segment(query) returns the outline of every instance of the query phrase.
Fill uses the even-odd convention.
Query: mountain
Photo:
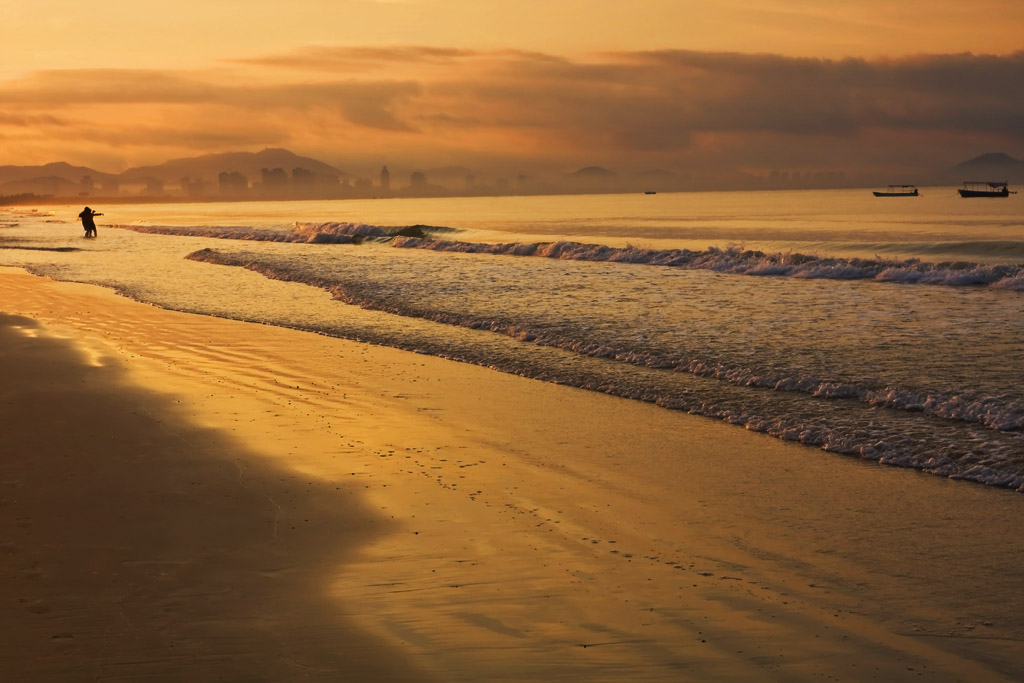
[[[30,166],[0,166],[0,196],[6,197],[24,194],[43,196],[57,196],[64,197],[87,196],[104,192],[116,194],[118,184],[117,175],[100,172],[88,167],[74,166],[65,162],[55,162],[44,165]]]
[[[957,164],[957,168],[961,168],[966,169],[982,167],[1004,167],[1013,168],[1024,164],[1024,162],[1016,159],[1002,152],[994,152],[980,155],[969,160]]]
[[[258,181],[261,176],[261,169],[283,168],[290,176],[294,168],[301,168],[319,175],[344,178],[347,174],[327,164],[311,158],[297,155],[286,149],[268,148],[256,153],[244,152],[223,153],[176,159],[157,165],[131,168],[119,174],[123,181],[137,181],[153,178],[176,185],[184,176],[194,180],[216,181],[221,172],[237,172],[246,176],[250,182]]]
[[[977,181],[992,181],[1017,183],[1024,182],[1024,162],[1001,152],[994,152],[981,155],[957,164],[942,175],[952,182]]]
[[[53,196],[70,197],[78,195],[83,192],[82,185],[78,182],[72,182],[64,177],[52,176],[39,176],[15,179],[0,183],[0,196],[8,197],[18,195],[27,194],[41,196]]]
[[[572,179],[601,180],[608,180],[616,177],[617,174],[602,167],[596,166],[588,166],[568,174],[566,177]]]
[[[80,183],[83,177],[89,176],[96,182],[101,183],[117,178],[116,174],[103,173],[87,167],[79,166],[74,166],[65,162],[54,162],[43,165],[31,166],[16,166],[10,165],[0,166],[0,183],[7,183],[17,181],[23,181],[40,178],[57,177],[76,184]]]
[[[242,152],[214,154],[196,157],[175,159],[158,165],[131,168],[119,174],[106,173],[87,167],[58,162],[34,166],[0,166],[0,195],[26,191],[63,196],[74,196],[91,188],[95,192],[102,192],[103,188],[116,187],[122,183],[128,185],[156,179],[176,187],[183,177],[215,183],[222,171],[243,173],[250,181],[259,181],[262,168],[283,168],[290,177],[294,169],[301,168],[321,176],[346,177],[345,173],[323,162],[282,149],[266,149],[257,153]]]
[[[619,190],[620,180],[618,174],[602,167],[596,166],[587,166],[565,175],[563,181],[568,189],[575,192],[611,192]]]

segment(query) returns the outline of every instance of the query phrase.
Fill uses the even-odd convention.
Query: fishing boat
[[[958,189],[959,195],[964,198],[979,197],[1007,197],[1011,194],[1017,193],[1009,191],[1007,182],[979,181],[973,182],[965,182],[962,188]]]
[[[919,192],[916,186],[912,185],[905,184],[901,185],[889,185],[887,189],[883,190],[874,191],[873,195],[877,197],[915,197],[919,196]]]

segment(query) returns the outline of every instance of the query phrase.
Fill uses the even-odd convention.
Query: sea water
[[[826,451],[1024,491],[1024,199],[960,199],[952,188],[925,188],[918,198],[875,198],[866,190],[171,204],[100,206],[99,238],[83,240],[75,206],[12,209],[0,217],[0,262],[57,279],[94,283],[166,308],[295,328],[425,353],[691,412]]]

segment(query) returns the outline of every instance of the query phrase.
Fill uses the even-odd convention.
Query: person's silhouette
[[[85,233],[84,237],[96,237],[97,235],[96,227],[94,217],[103,215],[92,210],[90,207],[86,206],[83,211],[79,214],[79,217],[82,222]]]

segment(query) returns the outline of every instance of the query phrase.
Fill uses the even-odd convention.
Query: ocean
[[[40,276],[111,287],[126,296],[166,308],[282,326],[414,351],[684,411],[820,449],[822,458],[855,457],[941,476],[1024,491],[1024,198],[960,199],[953,188],[922,188],[921,198],[874,198],[869,190],[742,192],[126,205],[99,206],[98,239],[86,240],[76,217],[81,206],[21,207],[0,212],[0,265],[23,267]]]

